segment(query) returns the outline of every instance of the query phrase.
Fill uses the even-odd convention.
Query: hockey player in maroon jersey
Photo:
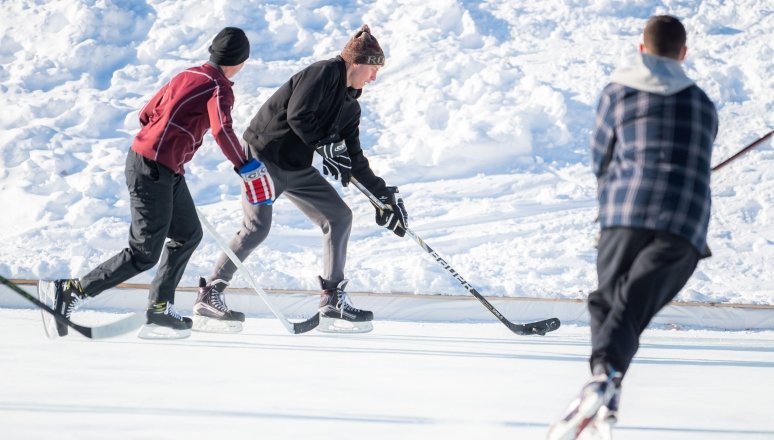
[[[249,56],[250,44],[244,32],[239,28],[226,27],[217,34],[209,47],[210,59],[205,64],[187,69],[175,76],[155,94],[139,113],[140,131],[135,137],[126,159],[125,174],[130,197],[131,223],[128,247],[101,264],[80,279],[63,279],[50,282],[46,289],[46,299],[58,312],[68,318],[84,301],[155,266],[161,260],[158,270],[151,284],[146,324],[138,336],[149,338],[162,337],[177,338],[190,336],[192,320],[181,316],[174,308],[175,291],[189,259],[203,236],[191,195],[186,184],[184,164],[190,161],[202,143],[204,134],[210,130],[220,148],[242,178],[251,203],[270,203],[273,198],[271,182],[267,180],[264,166],[255,161],[249,162],[232,128],[231,112],[234,102],[231,78],[239,72]],[[67,327],[57,323],[50,317],[43,320],[50,337],[67,335]],[[203,298],[222,308],[226,309],[225,304],[213,298]],[[244,320],[243,314],[234,318]]]

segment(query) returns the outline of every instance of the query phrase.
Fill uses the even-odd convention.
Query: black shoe
[[[166,301],[153,303],[151,306],[146,312],[146,325],[150,326],[153,325],[161,327],[165,327],[176,330],[190,330],[192,327],[192,322],[191,318],[183,317],[173,308],[173,304]]]
[[[331,283],[319,277],[322,288],[319,310],[320,315],[324,317],[339,319],[352,322],[364,322],[373,320],[373,313],[370,311],[357,309],[351,305],[347,294],[344,290],[348,281],[346,279],[341,281],[332,288],[330,286]]]
[[[69,320],[73,312],[82,305],[86,297],[78,279],[59,279],[54,281],[54,310]],[[66,336],[68,333],[68,325],[56,321],[58,336]]]
[[[218,280],[210,284],[206,284],[205,278],[200,278],[197,300],[193,307],[193,314],[199,316],[205,317],[218,320],[244,322],[245,318],[244,313],[231,310],[227,307],[222,291],[228,283]]]

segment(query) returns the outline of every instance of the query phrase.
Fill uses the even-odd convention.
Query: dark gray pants
[[[151,285],[149,295],[150,301],[174,301],[175,291],[192,254],[202,239],[202,232],[193,201],[183,176],[175,174],[169,169],[130,150],[127,158],[125,171],[126,181],[130,196],[131,223],[129,241],[129,246],[81,278],[81,283],[87,295],[94,296],[153,267],[161,258],[161,262]]]
[[[639,337],[654,316],[677,295],[694,271],[698,261],[698,253],[687,240],[672,234],[644,229],[610,228],[602,231],[597,257],[598,289],[589,295],[588,306],[591,317],[592,349],[590,361],[592,366],[599,362],[606,362],[625,374],[639,346]]]
[[[316,225],[323,231],[323,265],[322,278],[334,286],[343,279],[347,248],[352,224],[352,212],[328,181],[314,167],[296,171],[282,170],[271,162],[261,159],[267,167],[275,188],[276,198],[283,194],[295,205]],[[242,194],[242,205],[244,214],[241,228],[230,242],[229,247],[240,260],[244,261],[267,237],[271,228],[272,212],[272,205],[251,205]],[[219,279],[230,282],[236,271],[236,266],[221,252],[209,281]]]

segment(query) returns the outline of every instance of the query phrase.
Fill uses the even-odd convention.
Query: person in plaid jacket
[[[599,220],[601,229],[597,261],[598,289],[589,295],[588,304],[591,319],[592,349],[590,360],[592,377],[561,420],[552,427],[549,438],[576,438],[563,436],[592,418],[603,426],[611,426],[617,415],[621,381],[638,349],[640,336],[656,313],[674,298],[695,270],[699,259],[710,256],[706,241],[711,205],[710,183],[712,146],[718,130],[718,119],[715,107],[708,97],[684,72],[681,65],[687,52],[685,28],[676,17],[663,15],[651,17],[646,24],[639,56],[633,65],[616,70],[600,96],[592,138],[592,167],[598,183]]]

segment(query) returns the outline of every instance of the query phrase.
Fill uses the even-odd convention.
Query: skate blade
[[[191,333],[191,329],[180,330],[169,328],[170,327],[159,326],[155,324],[145,324],[140,330],[137,335],[138,338],[143,339],[182,339],[190,337]]]
[[[612,429],[617,421],[617,416],[609,411],[607,407],[602,406],[598,411],[595,417],[585,430],[582,431],[580,436],[578,436],[578,440],[612,440]]]
[[[320,315],[320,322],[317,328],[318,332],[329,333],[343,333],[347,334],[366,333],[373,330],[373,326],[371,321],[357,322],[348,321],[341,319],[327,317]]]
[[[577,438],[577,440],[612,440],[612,425],[606,421],[596,417],[580,434]]]
[[[582,395],[571,404],[571,407],[577,405],[573,410],[569,411],[565,417],[550,427],[546,440],[571,440],[580,439],[581,434],[594,418],[597,412],[602,407],[603,397],[594,391]]]
[[[38,283],[38,292],[37,290],[38,299],[43,303],[53,309],[55,305],[54,303],[55,297],[54,299],[55,292],[54,283],[49,281],[40,280]],[[56,319],[48,312],[40,308],[45,333],[49,339],[55,339],[59,338]]]
[[[193,321],[193,331],[208,333],[216,333],[229,334],[238,333],[243,330],[242,322],[236,321],[226,321],[198,315],[193,315],[192,319]]]

